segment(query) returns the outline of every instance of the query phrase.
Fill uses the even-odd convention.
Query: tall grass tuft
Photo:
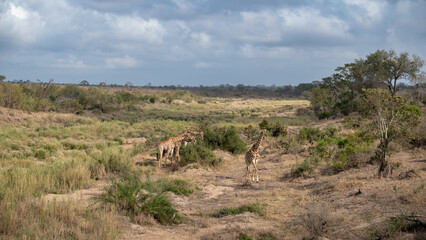
[[[167,191],[171,191],[176,194],[188,196],[194,191],[193,187],[182,180],[171,180],[161,179],[157,181],[151,181],[148,177],[146,180],[142,180],[136,176],[129,176],[121,179],[113,181],[110,187],[106,191],[102,198],[104,202],[112,204],[125,212],[134,220],[138,215],[143,214],[151,216],[162,224],[166,225],[177,224],[181,223],[182,217],[179,213],[173,206],[165,193]]]

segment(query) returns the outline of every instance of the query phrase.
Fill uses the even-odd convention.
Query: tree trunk
[[[384,177],[390,177],[392,173],[392,169],[388,161],[387,160],[387,151],[389,143],[389,140],[387,139],[383,139],[385,140],[381,140],[381,142],[379,145],[377,154],[380,162],[379,164],[378,175],[379,178]]]

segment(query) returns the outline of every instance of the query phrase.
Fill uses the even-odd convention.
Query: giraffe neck
[[[263,132],[262,132],[259,137],[255,144],[252,146],[252,150],[255,151],[257,151],[263,138]]]

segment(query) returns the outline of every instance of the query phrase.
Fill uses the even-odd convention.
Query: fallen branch
[[[421,215],[413,215],[407,216],[402,209],[400,209],[402,217],[406,220],[409,221],[414,222],[421,225],[422,226],[426,228],[426,222],[424,222],[418,219],[419,218],[424,217]],[[394,218],[398,218],[396,217],[390,217],[391,219]]]

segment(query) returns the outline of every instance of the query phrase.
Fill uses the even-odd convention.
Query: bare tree
[[[419,90],[425,86],[423,86],[426,82],[426,72],[422,71],[421,73],[415,76],[409,78],[410,82],[414,85],[415,89],[414,97],[418,99],[416,100],[421,100],[422,98],[422,92]]]
[[[388,92],[382,89],[368,89],[364,91],[362,111],[368,117],[372,120],[371,127],[373,131],[379,139],[380,142],[376,150],[375,158],[379,163],[378,177],[387,177],[391,175],[392,169],[388,161],[387,157],[389,154],[389,143],[399,138],[401,139],[406,138],[410,131],[416,127],[421,122],[421,111],[418,107],[408,104],[408,99],[401,97],[395,96]]]

